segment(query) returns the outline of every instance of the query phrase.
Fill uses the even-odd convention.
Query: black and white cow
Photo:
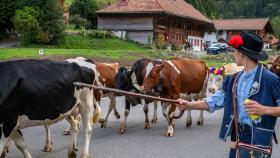
[[[142,85],[145,76],[149,73],[153,66],[153,65],[161,63],[162,62],[158,60],[144,59],[140,59],[135,62],[131,68],[132,69],[128,69],[124,67],[120,67],[116,76],[116,88],[122,90],[134,92],[140,93],[140,85]],[[125,132],[126,130],[127,117],[128,117],[130,110],[130,105],[135,106],[139,104],[144,104],[143,110],[145,114],[145,121],[144,128],[149,130],[150,126],[148,116],[148,105],[150,101],[141,99],[137,97],[131,96],[126,96],[125,99],[125,116],[123,121],[121,124],[120,128],[120,132],[121,134]],[[154,101],[154,113],[153,118],[151,122],[156,124],[157,120],[157,101]]]
[[[5,136],[10,138],[13,140],[17,147],[23,154],[25,158],[31,158],[31,155],[28,150],[20,130],[27,127],[53,124],[65,118],[69,120],[71,125],[72,141],[68,153],[69,157],[76,157],[75,145],[78,132],[77,125],[75,118],[79,113],[81,114],[85,137],[84,149],[81,156],[83,158],[89,157],[89,146],[92,129],[92,123],[97,120],[101,110],[93,95],[93,90],[89,88],[75,88],[72,82],[82,82],[92,84],[95,80],[96,75],[92,68],[90,63],[76,60],[66,61],[61,62],[46,60],[18,60],[14,61],[0,62],[0,129],[0,139],[3,131]],[[78,107],[79,111],[76,110]]]

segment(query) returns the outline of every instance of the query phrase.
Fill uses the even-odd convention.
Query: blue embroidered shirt
[[[249,72],[242,72],[238,81],[237,90],[237,105],[238,117],[238,121],[239,123],[251,125],[251,121],[244,107],[244,101],[248,98],[250,90],[253,85],[253,83],[256,73],[258,66],[253,70],[252,70]],[[209,108],[209,112],[213,112],[216,110],[223,108],[224,104],[225,93],[221,90],[219,90],[213,95],[206,98],[205,100],[208,104]],[[280,106],[280,101],[277,101],[278,106]]]

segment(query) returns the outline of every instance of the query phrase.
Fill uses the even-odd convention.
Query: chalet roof
[[[271,26],[269,19],[270,18],[260,18],[256,19],[229,19],[213,20],[214,25],[217,30],[264,30],[264,29],[268,24],[270,28]]]
[[[207,23],[212,23],[210,20],[203,15],[191,5],[187,3],[183,0],[120,0],[120,1],[107,7],[107,8],[97,11],[97,14],[118,14],[139,13],[164,13],[182,17],[195,20],[201,21]]]

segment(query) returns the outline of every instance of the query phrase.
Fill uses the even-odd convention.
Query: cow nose
[[[144,93],[145,91],[145,90],[144,86],[141,86],[140,91]]]
[[[140,91],[141,93],[146,94],[147,92],[146,88],[143,86],[141,86]]]
[[[215,93],[216,89],[215,91],[215,88],[209,88],[209,92],[211,93]]]

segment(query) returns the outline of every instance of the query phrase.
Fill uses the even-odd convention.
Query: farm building
[[[269,48],[271,43],[275,42],[275,37],[272,36],[273,30],[271,23],[269,19],[270,18],[258,18],[256,19],[227,19],[213,20],[213,22],[217,31],[215,32],[207,32],[206,31],[204,40],[206,41],[208,45],[210,45],[214,42],[224,42],[228,40],[232,35],[235,35],[240,34],[241,31],[252,31],[256,33],[262,37],[265,43],[263,48]]]
[[[213,23],[207,18],[189,4],[182,0],[120,0],[120,1],[107,7],[107,8],[97,11],[98,19],[98,29],[107,30],[111,30],[113,33],[122,38],[126,38],[144,44],[148,44],[153,43],[166,45],[172,43],[177,45],[181,45],[188,41],[192,44],[194,50],[199,51],[203,50],[203,43],[204,32],[211,32],[215,31]]]

